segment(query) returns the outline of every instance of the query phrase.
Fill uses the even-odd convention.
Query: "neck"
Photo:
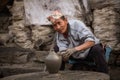
[[[70,24],[67,24],[67,28],[65,33],[63,33],[63,35],[66,39],[68,36],[69,27],[68,29],[69,25]]]

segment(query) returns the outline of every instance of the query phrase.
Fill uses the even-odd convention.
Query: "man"
[[[105,60],[104,55],[105,52],[101,44],[100,43],[100,42],[92,33],[86,26],[84,23],[78,20],[67,20],[63,14],[58,11],[54,11],[56,12],[52,12],[54,13],[48,17],[48,19],[52,24],[53,27],[56,32],[55,38],[55,42],[58,48],[58,52],[56,52],[60,55],[62,55],[63,63],[65,62],[69,61],[67,62],[75,61],[79,63],[81,61],[87,59],[85,58],[90,58],[91,60],[95,60],[94,61],[97,66],[97,71],[105,73],[108,73],[107,64]],[[61,69],[65,67],[64,66],[62,63],[62,65]],[[55,46],[55,50],[57,49]]]

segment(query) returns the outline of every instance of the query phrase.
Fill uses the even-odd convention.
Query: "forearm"
[[[88,41],[83,44],[74,48],[78,51],[84,50],[91,47],[96,43],[92,41]]]

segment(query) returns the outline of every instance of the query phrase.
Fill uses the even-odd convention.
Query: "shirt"
[[[88,27],[86,27],[86,26],[82,21],[76,20],[68,20],[68,27],[67,25],[68,29],[68,37],[66,38],[63,36],[64,35],[58,32],[56,32],[56,43],[59,49],[59,51],[61,51],[66,50],[66,49],[75,47],[80,45],[86,42],[87,41],[94,41],[96,45],[97,44],[100,43],[99,39],[96,38]],[[74,59],[75,58],[77,59],[80,58],[85,58],[87,55],[90,49],[89,47],[88,49],[81,51],[77,52],[72,55]]]

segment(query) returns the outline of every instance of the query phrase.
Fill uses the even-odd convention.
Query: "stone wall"
[[[12,25],[9,26],[9,33],[13,35],[14,35],[14,42],[21,47],[26,48],[33,48],[33,44],[32,43],[29,39],[28,35],[27,34],[29,33],[29,29],[27,29],[24,25],[24,4],[22,0],[18,1],[20,0],[16,1],[18,0],[15,0],[13,5],[11,9],[10,10],[12,14]]]
[[[108,44],[112,47],[113,50],[115,50],[119,51],[120,49],[120,27],[119,29],[120,25],[120,6],[119,8],[120,1],[118,0],[89,0],[91,1],[91,5],[93,10],[93,14],[94,20],[92,26],[94,30],[95,35],[99,38],[100,38],[103,43]]]
[[[77,18],[83,20],[84,18],[82,16],[81,11],[82,11],[80,7],[79,2],[78,0],[74,1],[72,0],[68,1],[66,0],[62,2],[58,1],[51,1],[49,4],[49,1],[45,0],[47,1],[41,0],[42,1],[36,0],[23,0],[15,0],[14,3],[13,8],[9,11],[11,11],[13,15],[12,18],[13,23],[10,27],[9,25],[9,33],[13,35],[14,35],[14,42],[19,46],[25,48],[29,48],[33,49],[34,48],[38,50],[49,50],[51,46],[54,34],[54,30],[48,24],[47,16],[50,15],[51,11],[55,10],[56,8],[60,10],[67,15],[65,16],[69,18],[71,18],[70,15],[71,14],[73,18]],[[62,6],[63,4],[67,4],[66,6]],[[69,10],[72,12],[70,13],[68,15]],[[74,2],[74,5],[72,5],[72,2]],[[32,5],[36,5],[37,6],[32,6]],[[70,6],[72,6],[73,7],[68,7]],[[46,7],[46,8],[43,7],[47,6]],[[72,14],[73,12],[75,14]],[[40,4],[43,3],[45,4]],[[66,9],[67,6],[68,8]],[[80,11],[77,10],[79,9]],[[69,2],[69,4],[67,3]]]
[[[81,5],[79,6],[80,7],[75,6],[75,9],[78,9],[79,8],[80,12],[76,12],[78,13],[76,17],[81,20],[85,22],[91,29],[96,36],[101,39],[101,43],[102,42],[105,44],[109,44],[112,48],[113,50],[118,51],[120,50],[119,48],[120,46],[120,32],[119,28],[120,24],[120,6],[119,8],[120,1],[118,0],[79,0],[73,4],[77,4],[75,3],[77,2]],[[13,39],[15,44],[19,45],[20,47],[27,48],[34,48],[40,50],[49,50],[48,44],[50,46],[53,39],[53,37],[54,31],[48,26],[39,25],[30,23],[30,25],[26,25],[25,8],[23,1],[23,0],[15,0],[14,3],[13,7],[11,8],[10,9],[12,16],[12,25],[9,26],[9,35],[11,35]],[[45,4],[43,4],[41,5],[45,7]],[[63,12],[67,14],[67,13],[63,11]],[[50,9],[51,11],[51,8],[47,8]],[[51,2],[50,6],[52,4]],[[58,5],[57,7],[59,7]],[[28,0],[25,0],[26,1]],[[43,1],[44,3],[44,0]],[[54,5],[55,7],[55,4]]]
[[[17,46],[24,48],[28,48],[32,49],[34,48],[40,50],[45,49],[43,50],[47,50],[49,49],[49,45],[50,45],[53,38],[53,31],[49,26],[33,25],[34,24],[27,25],[25,24],[26,20],[25,15],[24,3],[23,0],[15,0],[14,3],[13,8],[10,10],[13,16],[12,15],[12,20],[13,24],[10,26],[9,27],[9,33],[13,35],[14,35],[14,43],[18,45]],[[38,48],[41,46],[39,45],[42,45],[42,49]]]

